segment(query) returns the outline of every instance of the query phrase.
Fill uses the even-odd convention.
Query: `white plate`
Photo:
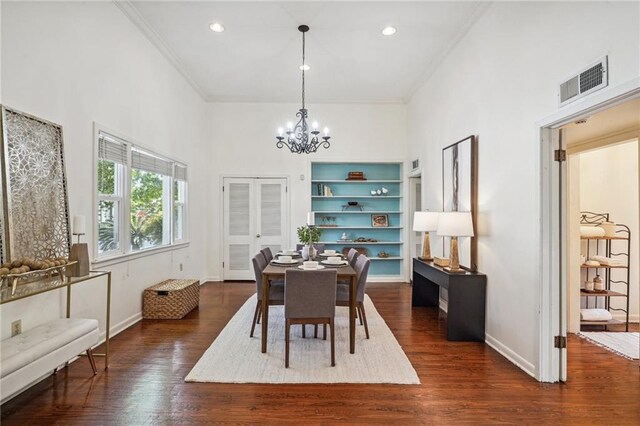
[[[333,263],[334,262],[329,262],[325,260],[320,262],[321,263],[324,265],[333,266],[344,266],[348,265],[348,261],[344,261]]]
[[[280,256],[300,256],[300,253],[296,251],[286,251],[284,252],[279,252],[275,255]]]
[[[278,264],[287,265],[300,263],[297,260],[293,259],[292,260],[288,262],[282,261],[278,259],[273,259],[271,262]]]
[[[325,269],[325,267],[321,265],[319,265],[315,268],[304,268],[303,265],[298,266],[299,269],[310,271],[316,270]]]
[[[331,254],[320,253],[319,256],[324,257],[343,257],[345,256],[340,253],[339,253],[335,252],[337,253]]]

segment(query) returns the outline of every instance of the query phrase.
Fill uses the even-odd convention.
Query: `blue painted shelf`
[[[403,266],[403,232],[404,228],[402,206],[402,163],[356,163],[312,162],[311,186],[310,184],[312,210],[315,214],[315,222],[322,230],[322,243],[340,252],[343,248],[359,247],[365,250],[372,261],[369,274],[373,276],[401,276]],[[363,171],[366,180],[346,180],[350,171]],[[387,226],[373,226],[373,215],[386,215]],[[350,239],[364,238],[378,240],[374,243],[370,242],[341,241],[343,233]],[[383,187],[388,190],[386,195],[371,195],[372,191],[382,190]],[[357,206],[348,206],[347,201],[358,201],[363,211],[358,210]],[[379,257],[380,252],[386,252],[390,257]],[[326,191],[327,187],[331,189],[328,196]]]

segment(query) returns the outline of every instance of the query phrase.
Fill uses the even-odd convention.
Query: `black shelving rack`
[[[610,311],[624,312],[625,316],[625,331],[629,332],[629,313],[630,263],[631,233],[629,227],[623,224],[615,223],[615,236],[591,237],[585,237],[581,236],[581,240],[585,240],[587,244],[586,260],[592,255],[591,250],[595,249],[595,255],[600,255],[601,248],[605,257],[622,259],[626,261],[624,266],[608,266],[604,265],[594,266],[581,265],[581,268],[586,270],[586,279],[589,280],[589,271],[594,270],[599,276],[600,269],[604,271],[605,292],[591,292],[581,289],[581,296],[586,298],[586,306],[589,307],[590,301],[594,302],[594,307],[598,306],[599,298],[604,298],[604,308]],[[599,213],[582,211],[580,221],[580,225],[600,225],[605,222],[609,222],[609,213]],[[581,325],[601,325],[605,327],[609,325],[622,323],[616,320],[606,321],[581,321]],[[626,299],[625,308],[616,308],[611,306],[611,297],[621,297]],[[614,271],[620,269],[625,270],[626,280],[619,279],[613,280]],[[591,243],[595,240],[595,248]]]

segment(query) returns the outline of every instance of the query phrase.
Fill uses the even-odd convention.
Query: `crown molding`
[[[422,86],[428,82],[441,64],[461,41],[465,37],[469,31],[492,4],[494,2],[487,2],[481,1],[476,6],[471,14],[462,26],[455,33],[447,45],[441,49],[437,56],[428,64],[424,71],[411,86],[409,90],[403,99],[405,103],[409,103],[412,98]]]
[[[200,87],[187,70],[173,50],[164,42],[160,36],[144,18],[133,4],[128,0],[113,0],[113,2],[123,13],[161,53],[178,72],[191,86],[200,97],[207,102],[207,93]]]

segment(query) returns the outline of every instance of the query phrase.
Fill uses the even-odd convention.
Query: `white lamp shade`
[[[442,236],[469,237],[474,236],[473,224],[471,214],[470,212],[443,212],[445,213],[440,213],[437,230],[437,235]]]
[[[439,214],[441,214],[437,212],[419,211],[414,213],[413,231],[435,231],[438,226],[438,222]]]

